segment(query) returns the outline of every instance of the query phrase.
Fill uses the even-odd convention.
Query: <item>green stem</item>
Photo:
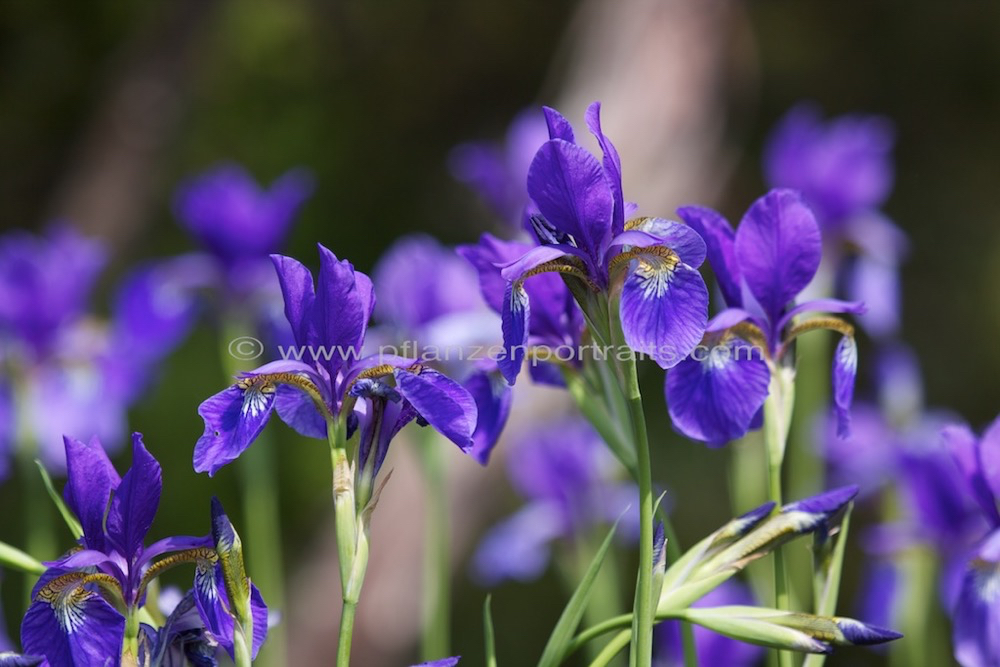
[[[622,631],[611,640],[602,650],[594,660],[590,663],[590,667],[606,667],[629,643],[631,636],[630,631]]]
[[[339,636],[336,667],[349,667],[350,663],[351,645],[356,607],[356,603],[345,600],[343,605],[339,628]]]
[[[653,615],[652,585],[653,565],[653,495],[651,473],[651,459],[641,394],[639,386],[635,359],[631,358],[621,364],[626,399],[636,448],[640,515],[639,566],[636,583],[635,606],[635,619],[633,625],[635,664],[639,667],[647,667],[651,664]]]
[[[783,502],[781,473],[794,398],[792,371],[776,367],[772,372],[769,394],[764,406],[764,437],[768,460],[768,477],[769,499],[775,503],[775,511],[779,510]],[[775,607],[782,610],[790,610],[788,585],[784,554],[780,546],[773,551]],[[780,667],[791,667],[793,661],[791,653],[784,651],[779,651],[777,656]]]
[[[423,466],[426,498],[423,568],[422,625],[421,652],[423,661],[429,661],[450,655],[450,578],[451,574],[450,553],[450,517],[446,478],[445,448],[437,441],[436,432],[428,428],[420,429],[419,449],[421,462]]]
[[[241,478],[240,492],[244,516],[252,518],[247,524],[247,561],[253,566],[253,580],[267,597],[272,609],[285,610],[285,595],[281,522],[279,502],[280,486],[277,477],[277,464],[273,442],[266,430],[259,435],[253,446],[240,457],[238,467]],[[268,639],[258,656],[258,663],[264,665],[278,665],[286,663],[287,650],[285,624],[279,624],[268,633]],[[223,368],[229,382],[242,371],[250,370],[251,366],[233,356],[228,347],[224,346],[220,351]],[[226,318],[231,323],[223,332],[223,343],[225,344],[249,331],[237,314]]]

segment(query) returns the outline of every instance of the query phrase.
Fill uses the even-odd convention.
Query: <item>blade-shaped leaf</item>
[[[36,458],[35,462],[40,472],[46,490],[75,539],[80,539],[83,534],[82,526],[75,516],[66,505],[62,496],[56,492],[53,483],[49,474],[41,461]]]
[[[583,616],[595,581],[598,575],[617,528],[618,522],[616,521],[601,545],[578,586],[563,611],[548,640],[539,663],[539,667],[554,667],[560,664],[572,639],[573,635]]]
[[[494,632],[491,609],[491,595],[487,595],[484,604],[483,614],[484,632],[485,658],[485,663],[486,667],[497,667],[497,661],[495,649],[495,645]]]
[[[835,613],[839,591],[843,560],[848,536],[850,520],[854,504],[852,501],[847,507],[831,553],[828,549],[819,553],[826,556],[821,563],[817,563],[814,586],[816,594],[815,613],[824,616],[831,616]],[[802,667],[822,667],[825,662],[825,654],[810,654],[804,662]]]
[[[43,564],[26,553],[5,543],[0,542],[0,565],[30,574],[40,575],[45,572],[46,568]]]

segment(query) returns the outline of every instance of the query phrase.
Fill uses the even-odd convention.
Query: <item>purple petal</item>
[[[501,240],[490,234],[483,234],[476,245],[459,246],[456,251],[469,262],[479,272],[480,291],[487,304],[497,313],[501,312],[507,281],[502,278],[500,266],[508,264],[527,253],[533,247],[520,242]]]
[[[527,292],[522,284],[512,282],[508,284],[501,313],[504,351],[497,359],[498,366],[509,384],[514,385],[526,354],[526,348],[528,341],[528,322],[530,315],[530,301]]]
[[[838,512],[858,494],[859,488],[855,485],[848,485],[797,501],[787,504],[781,508],[781,513],[798,512],[821,515],[832,516]]]
[[[984,554],[980,553],[978,558],[967,563],[956,605],[952,613],[954,657],[964,667],[990,667],[996,664],[996,659],[1000,652],[1000,633],[996,632],[1000,624],[1000,573],[995,557],[992,561],[981,558]],[[995,532],[987,542],[997,542],[1000,532]]]
[[[461,656],[456,656],[420,663],[411,667],[455,667],[459,662]]]
[[[614,210],[611,228],[612,235],[618,235],[624,231],[625,217],[625,208],[623,196],[621,163],[619,155],[615,147],[602,131],[600,121],[600,102],[594,102],[588,108],[585,114],[585,121],[589,129],[598,141],[603,153],[602,163],[610,185],[614,200]]]
[[[554,109],[549,107],[543,107],[543,113],[548,130],[550,140],[560,139],[570,143],[576,143],[572,126],[567,119]]]
[[[312,275],[308,268],[293,258],[275,254],[271,256],[278,278],[283,298],[285,316],[292,330],[296,345],[302,347],[319,344],[315,309],[315,292]]]
[[[364,339],[373,299],[371,295],[371,284],[366,275],[360,282],[350,262],[339,259],[331,252],[320,244],[321,266],[317,288],[318,326],[321,339],[326,346],[342,350],[359,352]],[[333,379],[344,362],[343,356],[334,354],[322,361]]]
[[[205,430],[194,447],[194,469],[198,472],[208,472],[211,477],[224,465],[236,459],[258,436],[266,424],[274,406],[274,393],[265,393],[254,387],[245,391],[236,386],[232,386],[206,400],[199,406],[198,413],[205,421]]]
[[[946,446],[964,477],[970,492],[985,514],[994,526],[1000,526],[1000,513],[997,509],[995,497],[993,492],[983,473],[980,455],[980,447],[979,442],[974,433],[964,424],[952,424],[942,428],[942,437]]]
[[[119,486],[121,479],[111,463],[99,440],[95,437],[87,444],[69,437],[64,437],[67,463],[67,483],[63,494],[68,506],[81,522],[86,542],[90,548],[103,551],[105,547],[104,522],[106,512],[111,495]]]
[[[985,480],[993,494],[994,498],[1000,498],[1000,418],[996,418],[986,429],[979,443],[978,449],[982,474]]]
[[[747,320],[751,320],[759,326],[761,323],[749,312],[740,308],[726,308],[713,317],[707,325],[706,331],[711,332],[720,332],[735,326]]]
[[[901,295],[900,270],[898,266],[886,264],[862,256],[855,259],[849,269],[845,290],[850,299],[866,303],[867,311],[859,317],[859,323],[873,336],[886,337],[896,333],[900,327],[901,309]]]
[[[573,236],[578,246],[586,252],[595,267],[599,266],[610,238],[614,203],[612,189],[601,165],[594,156],[584,149],[562,140],[555,140],[542,144],[528,171],[528,192],[544,217],[558,229]]]
[[[773,132],[765,152],[765,167],[771,185],[799,189],[822,216],[824,224],[839,222],[853,213],[880,206],[889,194],[893,181],[893,166],[891,161],[894,133],[891,121],[881,116],[845,115],[824,123],[817,108],[811,105],[803,105],[790,110]]]
[[[162,471],[160,465],[144,446],[141,434],[134,432],[132,465],[123,477],[114,495],[107,516],[107,532],[109,539],[131,564],[142,548],[143,542],[151,526],[159,504],[162,487]]]
[[[735,255],[735,233],[732,227],[724,217],[712,209],[695,206],[688,206],[677,209],[678,216],[698,233],[703,239],[706,246],[707,257],[726,304],[731,307],[738,307],[742,306],[741,287],[742,275]]]
[[[838,422],[837,431],[839,437],[846,437],[850,431],[850,410],[853,397],[855,381],[857,373],[858,357],[857,345],[853,336],[843,336],[840,341],[834,353],[833,370],[833,389],[835,410]]]
[[[275,407],[282,421],[304,437],[327,440],[327,425],[325,417],[320,413],[313,399],[297,388],[285,385],[276,387],[275,398]]]
[[[478,418],[473,436],[473,446],[469,453],[475,459],[483,465],[487,464],[492,450],[499,438],[509,416],[512,405],[513,391],[496,373],[477,371],[464,382],[464,387],[475,400]]]
[[[119,664],[124,634],[125,618],[98,594],[79,587],[72,591],[66,590],[66,586],[76,587],[76,581],[64,585],[50,584],[52,592],[45,600],[36,598],[23,618],[21,626],[21,642],[26,653],[45,656],[51,667],[72,667],[76,665],[92,665]]]
[[[621,323],[626,342],[636,352],[647,354],[663,368],[673,367],[690,354],[702,339],[707,323],[708,292],[701,275],[695,270],[682,263],[672,265],[666,260],[654,254],[634,261],[637,265],[629,272],[622,290],[620,308]]]
[[[173,536],[159,540],[143,550],[143,560],[149,562],[162,555],[167,553],[214,546],[211,536]]]
[[[482,540],[473,557],[472,567],[475,578],[484,585],[494,585],[506,580],[531,581],[539,577],[548,565],[550,557],[550,542],[562,534],[564,525],[560,512],[550,503],[530,503],[512,516],[493,527]]]
[[[231,264],[244,259],[262,258],[279,249],[298,211],[311,194],[313,187],[311,174],[303,170],[288,171],[267,190],[261,188],[243,167],[233,164],[226,164],[189,180],[179,187],[174,203],[175,214],[201,243],[224,261]]]
[[[193,589],[197,609],[207,631],[212,635],[232,658],[234,655],[234,621],[229,611],[229,601],[224,582],[224,577],[221,566],[207,561],[198,561],[195,574]]]
[[[482,307],[482,301],[477,289],[475,271],[464,259],[429,236],[411,235],[396,241],[377,263],[374,272],[374,282],[378,287],[378,319],[411,334],[440,317],[473,311]]]
[[[516,281],[520,279],[529,271],[543,264],[566,255],[566,250],[563,246],[553,245],[546,245],[532,248],[522,256],[501,266],[500,274],[506,281]]]
[[[707,251],[705,242],[700,235],[687,225],[661,218],[646,218],[638,227],[617,235],[611,241],[610,246],[626,245],[645,247],[656,245],[665,245],[678,254],[682,261],[693,268],[698,268],[705,260]]]
[[[799,194],[789,190],[773,190],[753,203],[745,215],[736,233],[735,244],[735,255],[749,290],[764,309],[772,322],[777,322],[785,308],[809,283],[819,267],[822,245],[819,227],[812,212],[803,202]]]
[[[867,306],[864,302],[851,301],[829,298],[824,298],[809,301],[799,304],[789,310],[780,320],[776,329],[780,331],[797,315],[806,312],[845,313],[858,315],[866,312]]]
[[[9,643],[5,645],[4,639],[0,638],[0,667],[46,667],[50,665],[44,656],[36,655],[19,655],[8,649]]]
[[[476,402],[467,390],[451,379],[436,371],[425,368],[417,373],[397,368],[394,373],[399,394],[412,405],[423,419],[467,453],[471,452],[474,443],[472,437],[477,423]]]
[[[753,418],[767,398],[770,373],[761,353],[755,350],[742,340],[731,338],[726,343],[695,349],[697,358],[689,357],[667,372],[665,390],[669,413],[675,428],[688,437],[719,447],[746,434]]]

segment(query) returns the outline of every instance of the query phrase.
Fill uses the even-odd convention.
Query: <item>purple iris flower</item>
[[[765,153],[765,170],[771,186],[799,190],[815,212],[838,273],[835,291],[867,304],[869,310],[858,319],[871,334],[878,336],[890,335],[898,329],[900,304],[899,266],[908,251],[906,235],[879,211],[891,192],[894,179],[892,156],[895,134],[891,121],[881,116],[847,115],[824,121],[818,108],[808,103],[790,110],[771,134]]]
[[[532,306],[528,317],[526,334],[529,345],[558,349],[562,347],[579,348],[584,333],[584,317],[572,294],[560,276],[555,273],[542,273],[525,282],[523,287]],[[507,282],[501,274],[501,267],[528,253],[533,248],[529,244],[515,240],[507,241],[485,233],[476,245],[459,246],[458,253],[471,263],[478,273],[481,294],[487,305],[497,314],[503,314]],[[552,363],[532,358],[529,367],[532,379],[538,383],[559,386],[564,385],[559,369]],[[579,355],[574,354],[567,364],[580,365]]]
[[[966,425],[956,424],[944,429],[943,436],[957,463],[973,496],[989,526],[985,535],[967,556],[956,602],[952,611],[954,654],[957,661],[964,667],[985,667],[997,665],[1000,657],[1000,512],[996,503],[1000,497],[1000,417],[986,429],[980,439]]]
[[[189,231],[215,256],[229,268],[234,268],[244,262],[265,259],[282,246],[299,211],[313,191],[313,178],[308,171],[301,169],[290,170],[280,177],[267,189],[262,188],[242,166],[235,164],[224,164],[192,178],[181,184],[175,196],[174,206],[175,214]]]
[[[530,220],[540,245],[503,267],[501,274],[507,282],[502,311],[505,353],[498,362],[509,383],[515,382],[527,350],[531,301],[524,284],[539,274],[556,271],[588,291],[605,292],[621,281],[620,318],[626,344],[636,352],[647,354],[665,369],[673,366],[689,354],[701,340],[707,318],[708,292],[697,268],[705,260],[705,244],[698,235],[682,224],[658,218],[638,218],[626,222],[627,207],[623,196],[620,159],[616,149],[600,128],[600,103],[593,103],[586,112],[586,123],[603,150],[603,162],[576,143],[570,123],[554,109],[544,108],[550,139],[537,152],[528,171],[528,193],[540,212]]]
[[[65,463],[61,435],[76,432],[96,433],[113,448],[123,443],[126,433],[126,409],[140,397],[162,359],[183,339],[194,320],[193,302],[157,280],[164,272],[172,271],[174,259],[151,264],[128,275],[120,287],[107,325],[88,316],[88,304],[94,283],[104,264],[104,249],[97,241],[83,237],[66,225],[54,225],[43,237],[16,231],[0,238],[0,356],[11,378],[0,385],[0,412],[27,418],[20,428],[39,445],[43,461],[54,471],[62,473]],[[0,420],[0,458],[9,450],[18,422],[13,418]]]
[[[327,439],[328,427],[343,419],[349,432],[360,425],[362,436],[358,473],[372,460],[371,478],[377,473],[393,436],[410,421],[428,423],[468,453],[473,449],[472,435],[477,422],[476,403],[464,387],[442,374],[419,364],[416,360],[388,355],[360,355],[375,302],[372,280],[324,247],[319,245],[321,267],[316,284],[309,269],[291,257],[272,255],[284,298],[286,317],[295,337],[294,357],[270,363],[241,376],[237,383],[203,402],[198,410],[206,426],[194,449],[194,469],[211,474],[237,457],[257,438],[275,409],[284,422],[306,437]]]
[[[512,390],[504,381],[495,364],[482,354],[466,362],[465,352],[472,354],[485,349],[495,339],[497,317],[485,304],[478,290],[475,270],[453,250],[446,248],[431,237],[416,235],[398,240],[383,256],[375,268],[374,275],[378,298],[375,313],[379,320],[395,329],[394,339],[415,342],[417,349],[412,353],[422,360],[439,362],[459,377],[464,377],[462,384],[476,401],[478,419],[473,436],[474,444],[469,453],[480,463],[485,464],[505,425],[512,405]]]
[[[218,531],[233,530],[216,502],[213,506],[213,537],[170,537],[148,546],[144,544],[160,500],[162,481],[160,465],[145,448],[140,434],[133,434],[133,466],[120,478],[96,437],[88,444],[69,438],[65,439],[68,479],[63,496],[84,530],[79,549],[50,564],[33,590],[32,602],[21,624],[21,642],[27,654],[44,655],[53,667],[103,663],[110,658],[115,665],[123,651],[127,621],[143,604],[148,583],[165,570],[180,563],[196,564],[193,592],[204,628],[233,655],[233,623],[218,548]],[[267,611],[259,592],[253,589],[251,601],[255,620],[253,646],[255,653],[266,637]]]
[[[613,522],[628,508],[636,506],[637,492],[634,484],[618,481],[614,473],[620,469],[593,428],[580,418],[566,418],[537,429],[516,441],[515,449],[508,458],[508,475],[515,489],[527,502],[520,510],[491,529],[483,539],[474,557],[473,570],[477,579],[490,585],[510,579],[526,581],[536,578],[544,572],[550,559],[551,545],[554,541],[584,535],[595,525]],[[625,528],[634,532],[637,522],[630,516]]]
[[[703,667],[751,667],[760,663],[766,649],[762,647],[726,637],[696,624],[693,629],[697,656],[697,664]],[[681,638],[681,624],[676,621],[664,621],[655,626],[653,667],[679,667],[684,664],[683,648]],[[730,579],[693,604],[694,607],[712,607],[732,605],[755,606],[756,602],[752,593],[748,587],[736,580]]]
[[[470,142],[456,146],[449,157],[449,166],[454,177],[473,188],[499,217],[513,227],[520,227],[526,207],[531,206],[524,192],[524,184],[532,159],[540,146],[548,139],[546,123],[536,110],[531,109],[519,113],[511,123],[502,146],[486,142]]]
[[[836,318],[822,317],[795,323],[794,318],[807,312],[862,313],[864,304],[824,298],[795,305],[795,300],[816,274],[822,254],[820,231],[814,215],[796,191],[774,189],[753,203],[735,232],[725,218],[711,209],[692,206],[679,209],[677,214],[706,240],[708,257],[727,308],[715,316],[708,325],[705,343],[698,353],[681,362],[667,374],[665,389],[670,414],[675,427],[686,436],[718,447],[760,425],[760,411],[768,395],[768,388],[773,368],[790,362],[789,347],[796,336],[816,328],[829,328],[843,334],[834,354],[833,369],[834,402],[841,436],[849,431],[849,413],[857,367],[857,348],[851,325]]]

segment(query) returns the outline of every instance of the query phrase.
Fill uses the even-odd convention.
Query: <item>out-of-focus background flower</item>
[[[197,245],[174,214],[175,189],[185,178],[225,162],[238,161],[265,184],[296,166],[311,171],[314,191],[291,230],[285,252],[311,263],[318,241],[368,273],[395,238],[419,230],[449,244],[466,243],[506,222],[453,177],[454,146],[477,139],[503,141],[509,122],[530,105],[556,104],[576,121],[594,98],[603,101],[604,128],[622,154],[627,195],[647,213],[670,217],[678,204],[715,205],[733,220],[766,188],[762,159],[767,135],[787,110],[804,99],[816,102],[828,116],[857,111],[885,115],[895,124],[895,186],[884,210],[910,237],[910,253],[903,267],[902,335],[922,362],[927,405],[946,406],[982,426],[1000,411],[1000,205],[997,177],[1000,172],[1000,6],[983,3],[744,3],[691,0],[570,1],[485,3],[178,0],[156,3],[36,1],[0,3],[0,227],[38,231],[57,218],[106,243],[109,260],[92,300],[98,313],[108,315],[115,287],[134,264],[192,251]],[[191,470],[191,450],[203,428],[196,405],[224,385],[216,331],[223,309],[205,306],[201,323],[161,369],[149,393],[130,409],[129,423],[163,464],[166,494],[153,531],[159,536],[207,531],[209,497],[219,495],[249,540],[254,518],[240,514],[236,471],[226,468],[211,480]],[[280,505],[290,603],[284,613],[293,664],[322,664],[333,648],[338,592],[329,497],[329,457],[324,445],[271,425],[277,445]],[[375,519],[375,549],[355,640],[358,665],[397,665],[414,656],[419,598],[420,484],[410,443],[399,442],[389,456],[395,472]],[[449,450],[454,502],[455,651],[476,665],[481,653],[481,589],[468,566],[477,543],[492,524],[521,506],[499,459],[525,431],[517,420],[561,420],[567,404],[558,392],[537,388],[515,398],[515,416],[489,470]],[[659,370],[645,368],[647,413],[654,431],[654,477],[669,489],[680,538],[688,545],[731,517],[727,478],[731,449],[710,450],[673,433],[663,405]],[[558,572],[551,570],[538,582],[504,584],[493,597],[499,655],[505,664],[527,664],[538,655],[565,599]],[[0,486],[0,539],[22,535],[21,482],[15,477]],[[859,616],[864,555],[856,538],[849,554],[840,611]],[[829,664],[882,664],[888,653],[855,649],[833,657]],[[863,341],[860,393],[870,396],[875,363],[866,364]],[[4,610],[22,608],[20,586],[3,586]],[[6,611],[9,634],[16,637],[16,613]],[[947,645],[927,649],[950,660]]]

